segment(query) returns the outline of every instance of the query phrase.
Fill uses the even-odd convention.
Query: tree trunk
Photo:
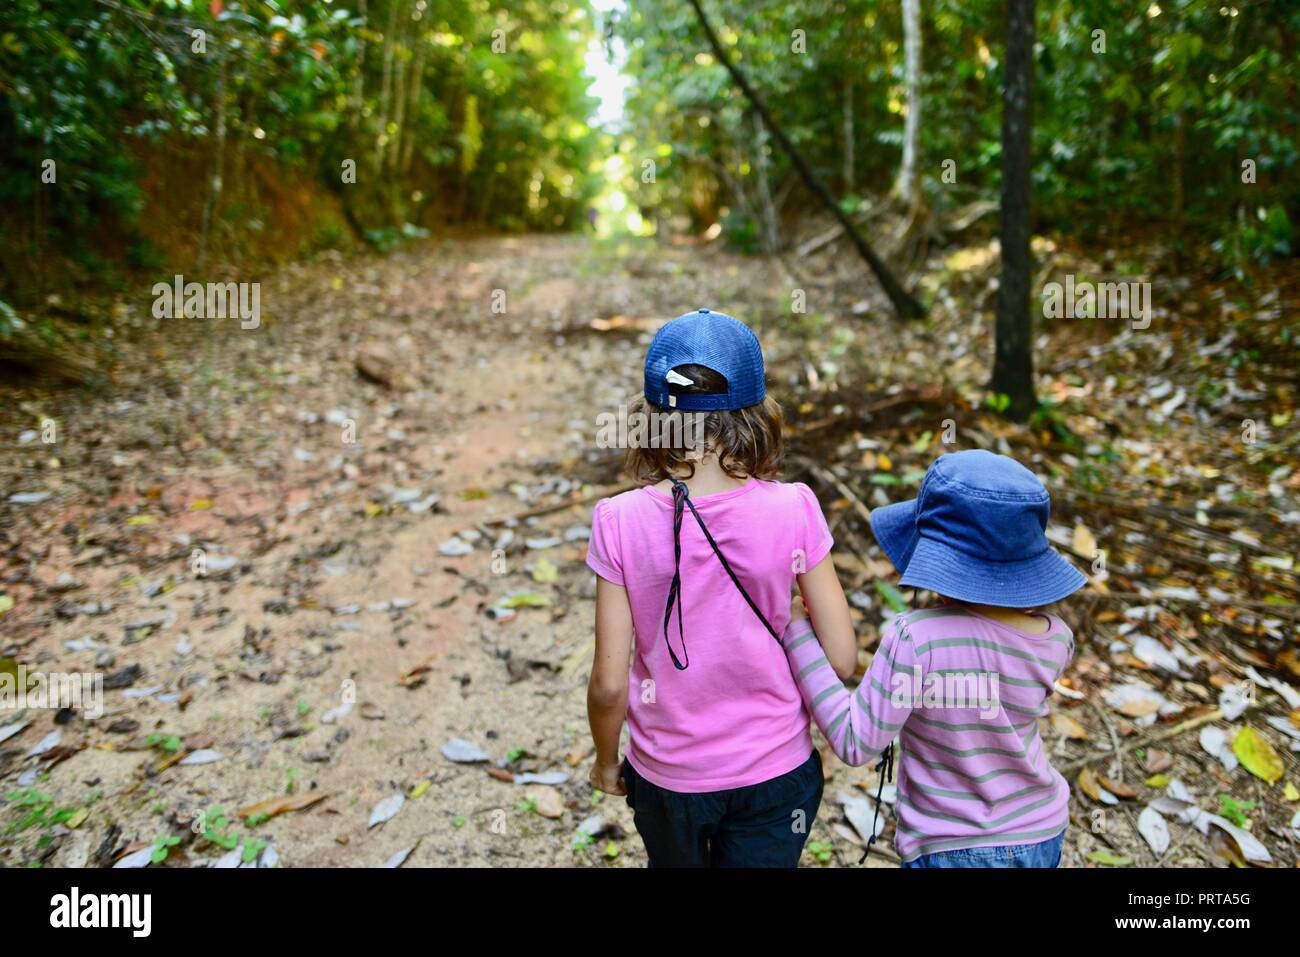
[[[206,265],[208,241],[213,221],[218,213],[218,206],[223,188],[224,158],[227,129],[226,114],[226,91],[227,63],[224,48],[218,47],[218,76],[216,88],[216,147],[213,171],[209,184],[209,192],[203,208],[196,267],[200,272]]]
[[[354,130],[360,126],[364,109],[364,93],[366,46],[366,34],[369,28],[367,6],[367,0],[358,0],[358,15],[363,24],[357,32],[357,51],[355,68],[356,72],[352,100],[352,112],[351,124]]]
[[[888,297],[897,315],[903,318],[922,318],[926,312],[920,303],[905,290],[882,260],[878,257],[862,237],[847,215],[819,182],[803,157],[772,117],[766,106],[744,76],[728,57],[702,8],[699,0],[689,0],[714,54],[761,117],[767,128],[790,158],[792,163],[807,187],[842,225],[858,253],[871,269]]]
[[[410,16],[403,14],[401,36],[398,45],[397,61],[394,78],[395,109],[393,118],[394,130],[393,136],[388,145],[388,154],[387,165],[395,170],[399,161],[403,140],[406,135],[406,107],[408,92],[407,74],[412,66],[412,57],[408,45],[408,39],[412,31]]]
[[[1035,0],[1008,0],[1008,16],[1002,127],[1001,274],[998,292],[992,389],[1007,396],[1010,401],[1005,413],[1015,421],[1025,421],[1036,406],[1033,376],[1032,335],[1033,324],[1030,306],[1030,285],[1032,280],[1031,239],[1031,152],[1033,52],[1035,40]]]
[[[777,219],[770,184],[767,150],[767,135],[760,117],[756,112],[752,114],[754,132],[754,141],[755,161],[758,183],[762,242],[765,253],[773,256],[778,250],[778,232]]]
[[[854,88],[852,75],[846,73],[843,94],[843,112],[842,119],[843,153],[842,170],[843,188],[845,196],[852,196],[856,189],[855,164],[854,100],[853,102]]]
[[[920,0],[902,0],[905,64],[905,76],[907,111],[904,130],[902,160],[895,190],[904,203],[910,207],[918,204],[921,198],[918,166],[919,136],[922,109],[921,66],[922,46],[920,8]]]
[[[394,51],[394,36],[396,24],[397,1],[393,0],[390,10],[387,27],[384,32],[384,45],[383,68],[379,110],[379,128],[377,132],[374,163],[376,172],[382,172],[385,150],[388,134],[387,129],[389,122],[392,87]]]
[[[1172,167],[1172,220],[1174,229],[1173,256],[1173,268],[1180,271],[1183,267],[1183,238],[1187,236],[1185,220],[1186,138],[1186,115],[1180,106],[1174,113],[1174,154]]]
[[[418,109],[427,43],[427,38],[422,30],[417,30],[415,40],[415,56],[409,88],[407,110],[409,115],[407,121],[413,132],[418,120]],[[400,171],[404,174],[410,171],[414,147],[414,136],[409,133],[404,137],[402,154],[399,166]]]

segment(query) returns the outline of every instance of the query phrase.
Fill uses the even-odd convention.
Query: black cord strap
[[[878,833],[877,825],[883,796],[883,789],[887,779],[892,781],[893,773],[893,743],[892,740],[881,756],[875,768],[878,775],[878,787],[871,831],[872,832],[867,841],[866,847],[859,861],[859,865],[865,862],[869,854],[871,846],[875,843]]]
[[[685,671],[689,666],[689,657],[685,640],[681,606],[681,576],[680,569],[681,547],[680,535],[684,516],[684,508],[689,508],[710,546],[733,583],[750,608],[765,627],[774,640],[780,645],[781,638],[745,589],[722,553],[690,498],[688,486],[680,480],[672,483],[674,545],[674,575],[669,589],[663,622],[665,642],[675,668]],[[685,664],[678,658],[668,638],[668,629],[674,604],[676,603],[679,633]]]

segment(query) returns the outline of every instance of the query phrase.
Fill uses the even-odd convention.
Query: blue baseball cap
[[[760,344],[754,332],[734,317],[704,308],[674,318],[658,330],[649,348],[644,367],[644,395],[648,401],[659,407],[695,411],[734,410],[762,403],[765,396],[765,368]],[[727,384],[726,391],[704,394],[681,391],[694,383],[676,370],[685,365],[703,366],[722,376]]]
[[[1086,584],[1087,578],[1052,548],[1045,533],[1050,510],[1050,494],[1034,474],[1013,459],[983,450],[970,450],[942,455],[928,468],[917,498],[872,510],[869,517],[873,532],[892,563],[902,572],[900,585],[923,588],[957,600],[1011,608],[1034,608],[1062,599]]]

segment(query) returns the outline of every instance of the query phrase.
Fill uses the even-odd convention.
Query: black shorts
[[[796,867],[821,801],[824,781],[819,753],[814,750],[808,760],[796,769],[767,781],[739,788],[703,793],[686,793],[667,790],[639,776],[629,762],[624,761],[622,774],[637,830],[645,845],[651,867]]]

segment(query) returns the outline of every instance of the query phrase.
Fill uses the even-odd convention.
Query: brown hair
[[[779,403],[769,395],[760,403],[740,409],[699,412],[661,408],[638,395],[629,406],[629,415],[648,415],[653,424],[647,432],[650,441],[630,443],[626,461],[627,472],[637,481],[648,484],[679,477],[692,478],[700,452],[714,454],[725,473],[734,478],[774,479],[777,475],[782,451],[783,414]],[[712,394],[726,389],[725,379],[706,367],[690,366],[682,368],[696,382],[692,388],[680,390],[680,394]],[[696,444],[658,440],[664,436],[688,436],[694,432],[700,437]],[[686,416],[696,417],[688,427]]]

